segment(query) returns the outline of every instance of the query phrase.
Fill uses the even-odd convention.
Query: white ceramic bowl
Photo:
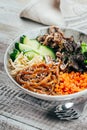
[[[82,91],[77,93],[66,95],[53,96],[49,95],[41,94],[36,93],[23,88],[24,87],[22,87],[13,79],[8,70],[7,64],[8,64],[9,55],[9,51],[10,53],[14,47],[16,41],[17,42],[18,42],[20,38],[20,36],[19,37],[12,42],[7,49],[4,57],[4,66],[7,73],[9,77],[15,84],[15,85],[24,91],[28,94],[34,97],[38,97],[37,98],[46,100],[51,101],[67,101],[71,100],[70,101],[74,100],[76,103],[76,101],[78,102],[79,100],[82,101],[86,99],[87,97],[87,90]],[[63,33],[64,31],[65,36],[69,37],[69,36],[73,35],[75,39],[75,41],[81,41],[79,40],[86,41],[87,43],[87,35],[81,32],[81,31],[70,29],[62,29]],[[23,34],[21,36],[24,35],[30,36],[28,37],[31,38],[36,38],[38,36],[46,33],[48,28],[50,27],[44,27],[42,28],[37,29],[33,30],[28,30],[30,31],[26,32]]]

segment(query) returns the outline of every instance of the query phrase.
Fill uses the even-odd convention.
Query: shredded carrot
[[[79,72],[75,72],[67,73],[60,72],[59,78],[60,80],[59,84],[55,87],[55,92],[60,93],[62,95],[70,94],[75,93],[81,91],[85,89],[87,89],[87,73],[83,73],[83,74]]]

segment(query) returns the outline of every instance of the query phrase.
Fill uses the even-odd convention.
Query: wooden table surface
[[[29,3],[30,0],[0,0],[0,130],[87,130],[87,109],[85,109],[85,111],[81,117],[77,120],[65,122],[63,121],[59,121],[56,117],[55,119],[52,115],[48,115],[47,111],[42,108],[47,108],[47,103],[44,101],[38,100],[24,93],[18,88],[14,85],[8,77],[4,69],[4,65],[3,62],[4,58],[4,54],[9,44],[19,35],[25,31],[32,29],[35,29],[44,25],[39,24],[29,20],[21,19],[20,19],[19,15],[22,9],[25,5]]]

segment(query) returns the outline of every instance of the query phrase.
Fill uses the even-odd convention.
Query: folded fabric
[[[54,0],[46,0],[40,1],[42,0],[33,0],[31,1],[30,1],[29,5],[23,9],[23,10],[20,15],[20,17],[22,17],[27,18],[40,23],[48,25],[53,25],[53,24],[61,26],[64,26],[65,24],[64,20],[63,19],[62,15],[58,7],[59,6],[55,7],[55,5]]]
[[[27,18],[40,23],[47,25],[55,25],[62,26],[73,27],[82,29],[86,27],[87,27],[87,0],[59,0],[61,1],[57,0],[43,0],[45,1],[37,0],[31,0],[27,6],[21,11],[20,16],[20,17]]]

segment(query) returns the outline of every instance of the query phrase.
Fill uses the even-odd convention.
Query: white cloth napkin
[[[20,18],[21,17],[27,18],[40,23],[47,25],[53,25],[64,26],[78,28],[87,29],[87,0],[59,0],[61,1],[57,0],[42,0],[44,1],[38,0],[31,0],[28,5],[24,8],[20,14]]]

